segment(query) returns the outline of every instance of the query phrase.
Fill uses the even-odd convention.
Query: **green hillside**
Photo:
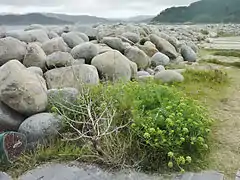
[[[193,3],[188,6],[176,7],[169,8],[163,11],[152,20],[154,22],[178,23],[190,22],[195,23],[240,23],[240,0],[202,0],[197,2]]]

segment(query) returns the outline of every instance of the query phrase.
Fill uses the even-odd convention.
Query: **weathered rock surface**
[[[130,47],[126,49],[124,55],[130,60],[136,63],[139,69],[146,69],[150,64],[150,60],[148,56],[141,50],[137,47]]]
[[[83,43],[73,48],[71,52],[72,56],[76,59],[85,59],[85,61],[87,64],[91,64],[91,60],[98,54],[98,50],[95,44],[94,44],[90,42],[87,42]]]
[[[8,37],[0,39],[0,65],[2,65],[10,60],[14,59],[21,60],[19,61],[23,60],[26,53],[26,44],[14,38],[10,37]]]
[[[14,110],[10,108],[6,105],[4,103],[0,102],[0,132],[5,131],[7,131],[18,130],[18,129],[20,125],[24,120],[24,116],[23,116]]]
[[[56,102],[64,104],[65,103],[70,103],[74,102],[77,98],[79,94],[79,91],[77,89],[73,88],[65,88],[61,89],[52,89],[48,90],[48,96],[49,102],[54,104]]]
[[[197,56],[193,49],[190,47],[186,45],[183,45],[181,48],[181,54],[185,61],[192,62],[196,62],[197,58]]]
[[[62,121],[60,116],[56,116],[55,114],[47,113],[40,113],[29,117],[21,124],[18,131],[23,134],[26,135],[27,139],[27,142],[31,144],[32,143],[40,142],[41,143],[45,140],[49,138],[52,138],[57,135],[62,126]]]
[[[178,54],[174,46],[166,40],[162,38],[157,36],[158,35],[151,34],[150,37],[151,42],[156,45],[156,48],[161,52],[166,55],[171,59],[175,59],[178,55]]]
[[[50,69],[56,68],[60,67],[71,66],[75,60],[74,59],[70,53],[66,52],[62,52],[58,51],[59,52],[55,52],[47,56],[46,60],[46,64],[49,70]]]
[[[48,89],[56,89],[61,88],[70,87],[78,89],[82,87],[83,84],[86,84],[95,85],[99,83],[99,76],[97,70],[94,66],[90,65],[82,64],[84,65],[77,65],[66,67],[58,68],[51,70],[47,71],[44,75],[47,83]]]
[[[131,41],[131,42],[136,43],[140,41],[140,36],[138,34],[131,32],[125,32],[127,33],[123,33],[122,36],[126,38]]]
[[[105,53],[98,55],[95,57],[93,59],[91,64],[97,68],[102,78],[105,79],[113,81],[119,80],[128,81],[130,80],[132,75],[132,71],[130,65],[129,60],[123,55],[118,51],[114,50],[115,51],[109,51]]]
[[[121,39],[116,37],[104,37],[102,40],[103,43],[107,45],[113,49],[117,50],[121,52],[124,52],[124,45]]]
[[[12,60],[0,67],[0,100],[13,109],[22,114],[27,115],[31,115],[45,110],[47,106],[47,95],[46,90],[47,92],[45,81],[42,77],[37,74],[31,72],[18,61],[16,60]]]
[[[154,71],[155,75],[157,73],[165,70],[165,67],[161,65],[159,65],[155,67]]]
[[[3,172],[0,172],[0,180],[12,180],[12,178],[7,174]]]
[[[164,70],[166,71],[161,71],[155,74],[154,78],[156,79],[154,80],[159,80],[164,83],[180,82],[184,81],[184,77],[179,73],[173,70]]]
[[[63,32],[62,37],[66,43],[70,48],[73,48],[78,45],[84,42],[84,41],[77,33],[73,32],[68,32],[70,33],[64,33]]]
[[[154,67],[161,65],[164,66],[168,65],[170,62],[170,61],[169,57],[164,54],[160,52],[158,52],[152,56],[151,61],[151,65]]]
[[[27,70],[31,71],[29,72],[35,73],[41,76],[43,76],[43,72],[41,68],[32,66],[32,67],[27,68]]]
[[[23,63],[26,67],[29,67],[34,66],[38,67],[42,69],[45,69],[46,65],[46,55],[42,48],[37,44],[35,43],[30,43],[27,47],[27,52],[24,58]]]
[[[46,54],[47,55],[49,55],[55,52],[60,51],[65,52],[69,52],[70,50],[70,49],[66,43],[64,42],[63,38],[59,37],[55,38],[54,38],[42,44],[42,48]]]

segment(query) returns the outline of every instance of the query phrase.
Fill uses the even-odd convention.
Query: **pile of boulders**
[[[29,27],[23,31],[6,32],[0,40],[0,114],[0,131],[18,131],[26,135],[29,143],[34,143],[48,137],[52,137],[57,134],[61,126],[61,117],[48,113],[47,107],[49,99],[55,97],[58,92],[62,92],[62,98],[71,101],[78,96],[78,93],[84,84],[92,85],[96,85],[103,81],[115,81],[119,80],[128,81],[135,79],[140,81],[151,78],[167,83],[170,82],[180,82],[184,80],[181,71],[171,70],[165,70],[165,66],[174,63],[196,62],[198,47],[191,41],[185,42],[181,42],[175,37],[170,34],[166,34],[156,27],[152,26],[142,25],[137,26],[131,25],[110,25],[106,26],[102,25],[95,28],[86,27],[82,29],[78,27],[55,27],[47,28],[47,27],[34,25]]]

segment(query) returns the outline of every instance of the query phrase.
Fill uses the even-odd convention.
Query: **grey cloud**
[[[117,16],[117,13],[122,13],[124,12],[129,13],[133,12],[133,14],[155,14],[161,11],[161,9],[171,6],[178,5],[186,5],[198,0],[0,0],[0,13],[1,11],[1,6],[11,6],[16,8],[20,10],[29,7],[33,7],[41,9],[45,7],[49,9],[50,8],[57,8],[59,12],[79,14],[103,15],[109,16],[113,13]],[[125,14],[119,14],[120,16]]]

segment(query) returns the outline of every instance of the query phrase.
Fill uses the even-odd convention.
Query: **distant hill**
[[[0,25],[21,25],[38,24],[48,25],[53,24],[57,25],[60,24],[72,24],[72,22],[52,17],[49,17],[39,13],[29,13],[31,14],[18,15],[14,14],[4,15],[0,15]]]
[[[154,18],[153,17],[152,22],[174,23],[183,23],[187,22],[198,23],[240,23],[240,0],[200,0],[200,1],[193,3],[188,6],[176,7],[169,8],[163,11],[158,15]]]
[[[49,13],[45,13],[47,14],[43,14],[49,17],[57,18],[61,20],[68,21],[73,23],[88,24],[104,23],[108,23],[111,22],[107,19],[99,17],[94,16],[82,15],[73,15],[59,14]]]

